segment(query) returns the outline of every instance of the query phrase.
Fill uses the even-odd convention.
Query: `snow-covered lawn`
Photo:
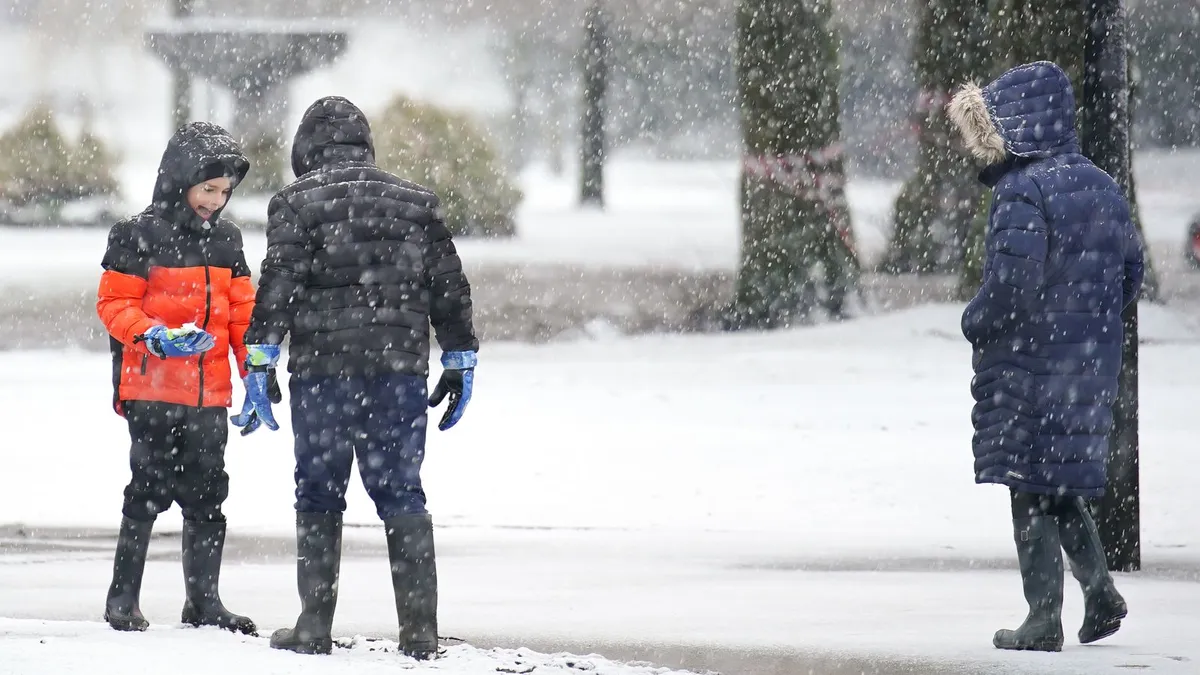
[[[1199,661],[1200,492],[1194,490],[1194,402],[1200,392],[1200,344],[1188,321],[1163,309],[1144,307],[1141,393],[1143,546],[1148,573],[1120,577],[1133,611],[1122,632],[1096,649],[1071,646],[1059,657],[1003,654],[990,648],[991,630],[1019,621],[1023,612],[1004,490],[973,485],[969,444],[969,351],[957,334],[957,305],[935,305],[851,323],[767,334],[644,337],[540,346],[490,343],[481,354],[476,393],[463,423],[448,433],[432,433],[425,477],[439,533],[443,634],[512,648],[528,644],[588,653],[604,645],[659,644],[694,649],[782,650],[792,654],[864,654],[997,672],[1097,673],[1125,664],[1152,663],[1156,672],[1189,672]],[[124,424],[109,411],[108,358],[100,353],[0,353],[0,407],[6,418],[0,524],[115,528],[127,470]],[[170,630],[130,639],[89,626],[32,624],[33,619],[95,621],[109,570],[109,546],[77,541],[85,554],[30,552],[0,557],[0,615],[22,620],[0,625],[0,665],[10,647],[54,673],[91,654],[189,650],[216,659],[210,640],[230,644],[227,666],[236,672],[274,671],[261,644],[219,635],[186,641]],[[231,541],[292,536],[292,461],[288,433],[263,431],[229,444]],[[360,485],[351,485],[348,538],[368,548],[344,561],[337,634],[388,637],[394,623],[378,521]],[[296,607],[293,570],[287,546],[273,554],[242,553],[222,582],[228,602],[272,629],[293,620]],[[178,562],[159,559],[148,569],[145,610],[156,625],[173,626],[181,597]],[[61,650],[37,650],[41,633],[80,633],[93,652],[60,637]],[[1071,636],[1082,611],[1076,587],[1069,581],[1065,622]],[[343,657],[371,668],[378,655],[350,649]],[[177,510],[160,517],[160,532],[178,531]],[[168,537],[151,546],[160,555],[178,544]],[[498,658],[467,650],[463,660]]]

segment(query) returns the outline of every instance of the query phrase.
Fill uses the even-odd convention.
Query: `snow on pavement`
[[[724,649],[855,655],[965,666],[944,672],[1099,673],[1149,665],[1156,672],[1193,672],[1200,659],[1199,633],[1200,495],[1193,486],[1194,402],[1200,392],[1200,345],[1190,321],[1159,307],[1144,307],[1141,388],[1143,550],[1148,573],[1119,576],[1133,611],[1121,634],[1093,649],[1072,644],[1059,657],[1001,654],[990,647],[991,631],[1018,622],[1023,613],[1005,491],[971,482],[969,351],[957,333],[958,305],[930,306],[844,324],[772,333],[582,341],[544,346],[490,344],[481,353],[476,395],[462,423],[449,433],[432,433],[425,477],[438,532],[443,632],[483,644],[584,652],[633,643],[650,642],[689,652]],[[126,471],[126,429],[111,411],[107,357],[83,352],[0,353],[0,405],[9,423],[0,458],[8,479],[0,497],[0,523],[24,523],[23,528],[115,528]],[[63,546],[91,551],[72,555],[31,550],[17,534],[14,553],[0,556],[0,616],[31,620],[95,621],[111,564],[111,543],[82,539]],[[229,449],[231,549],[257,536],[286,542],[293,535],[291,451],[288,433],[261,431],[246,439],[234,435]],[[357,481],[348,496],[348,539],[376,547],[345,561],[337,634],[388,637],[395,625],[378,520]],[[242,553],[221,581],[227,602],[272,629],[289,623],[297,610],[289,546],[273,554]],[[176,509],[160,517],[147,576],[145,610],[156,625],[172,626],[181,598]],[[1073,635],[1082,607],[1069,577],[1065,625]],[[37,632],[22,622],[15,633]]]
[[[283,675],[316,668],[325,675],[368,675],[406,670],[444,675],[483,675],[489,673],[513,673],[613,675],[666,675],[677,672],[647,664],[618,664],[597,655],[543,654],[527,649],[481,649],[466,645],[449,646],[434,663],[420,663],[397,653],[395,642],[358,636],[341,640],[333,654],[314,662],[314,657],[269,650],[266,637],[237,636],[211,629],[188,631],[156,626],[143,635],[117,634],[100,622],[22,621],[0,618],[0,652],[4,657],[0,672],[27,675],[55,675],[86,672],[92,675],[157,675],[166,672],[182,675],[193,673],[253,673],[257,675]]]

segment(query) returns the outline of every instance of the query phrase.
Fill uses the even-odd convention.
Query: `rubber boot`
[[[399,628],[399,646],[402,653],[419,660],[435,659],[438,649],[437,618],[438,590],[432,520],[428,513],[393,517],[384,521]]]
[[[1060,514],[1059,528],[1063,548],[1069,560],[1074,577],[1081,585],[1085,602],[1085,612],[1083,624],[1078,633],[1079,641],[1085,645],[1112,635],[1120,629],[1122,620],[1128,613],[1126,602],[1116,589],[1113,579],[1107,568],[1107,562],[1097,527],[1082,498],[1071,498],[1064,501]]]
[[[1063,566],[1057,517],[1049,513],[1050,498],[1024,493],[1014,493],[1012,502],[1014,533],[1025,597],[1030,609],[1024,623],[1016,630],[1000,630],[994,635],[993,644],[997,649],[1059,652],[1064,641],[1061,617],[1063,594]]]
[[[149,625],[139,607],[140,593],[149,542],[154,521],[136,521],[124,516],[120,525],[113,566],[113,576],[107,596],[104,619],[113,629],[121,631],[145,631]]]
[[[270,638],[270,647],[305,654],[329,654],[332,650],[332,624],[336,606],[341,553],[342,514],[297,513],[297,580],[302,609],[294,627],[276,630]]]
[[[247,617],[231,613],[224,606],[219,595],[219,578],[226,533],[226,524],[222,522],[201,523],[185,520],[182,533],[182,560],[185,580],[186,600],[181,617],[182,622],[196,627],[205,626],[214,626],[235,632],[257,636],[256,624]]]

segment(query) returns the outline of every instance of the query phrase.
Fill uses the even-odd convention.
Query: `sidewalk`
[[[1121,633],[1095,646],[1080,646],[1072,639],[1082,611],[1078,590],[1068,579],[1064,624],[1069,639],[1062,654],[1001,653],[989,645],[993,629],[1019,623],[1024,611],[1016,572],[1010,560],[887,558],[809,560],[760,554],[781,548],[777,542],[755,544],[741,535],[713,533],[708,542],[637,532],[442,528],[438,532],[442,636],[462,639],[477,647],[530,648],[540,652],[598,653],[609,659],[731,675],[947,673],[1054,673],[1086,675],[1129,672],[1194,673],[1200,670],[1200,584],[1172,579],[1195,574],[1195,569],[1161,568],[1152,573],[1120,576],[1118,582],[1130,603],[1131,615]],[[100,533],[61,530],[44,539],[0,534],[0,617],[97,622],[110,567],[111,541]],[[293,621],[297,606],[289,540],[231,537],[228,563],[221,587],[228,606],[256,618],[263,634]],[[394,638],[394,618],[381,533],[365,528],[348,531],[335,635]],[[182,596],[177,535],[167,534],[153,541],[142,606],[154,626],[165,629],[175,625]],[[180,650],[188,643],[152,632],[147,639],[174,640]],[[3,661],[5,627],[0,627],[0,665]],[[138,640],[125,640],[120,647],[137,651]],[[34,630],[27,622],[17,622],[24,634]],[[856,571],[812,571],[814,567]]]

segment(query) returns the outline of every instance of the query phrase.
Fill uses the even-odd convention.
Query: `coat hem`
[[[990,476],[982,477],[976,476],[976,484],[996,484],[1006,486],[1015,491],[1052,496],[1074,496],[1086,498],[1095,498],[1104,496],[1105,488],[1090,488],[1086,489],[1048,486],[1021,481],[1015,479],[999,476]]]

